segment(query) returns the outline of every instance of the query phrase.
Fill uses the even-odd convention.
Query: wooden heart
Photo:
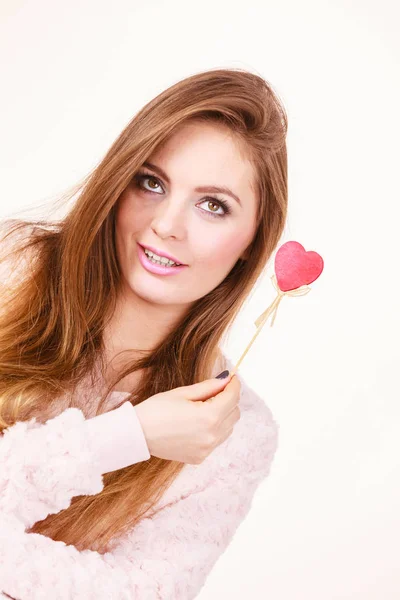
[[[324,262],[321,256],[317,252],[311,251],[305,251],[304,247],[299,243],[295,241],[288,241],[281,246],[278,250],[275,257],[275,271],[276,277],[279,287],[282,291],[289,291],[311,283],[319,277],[324,267]]]

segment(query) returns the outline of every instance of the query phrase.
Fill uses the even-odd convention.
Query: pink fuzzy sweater
[[[134,407],[128,400],[119,407],[87,420],[80,409],[70,407],[41,425],[34,418],[27,422],[18,422],[4,431],[0,439],[0,598],[12,597],[18,600],[103,600],[107,599],[124,600],[189,600],[196,597],[214,565],[233,537],[237,528],[249,511],[255,491],[262,480],[268,475],[277,446],[278,426],[266,404],[238,375],[242,385],[240,402],[241,416],[229,438],[219,446],[199,465],[187,464],[159,501],[151,517],[144,517],[132,530],[115,540],[112,551],[102,554],[90,550],[78,551],[75,547],[39,534],[30,534],[26,532],[34,523],[69,506],[72,498],[78,495],[95,495],[103,489],[103,474],[150,458],[146,440]],[[123,392],[111,392],[110,403],[121,401]],[[225,358],[227,368],[233,369],[233,364]]]
[[[231,436],[221,444],[199,465],[186,465],[158,502],[150,516],[146,516],[129,532],[112,540],[112,550],[103,554],[88,550],[80,552],[75,547],[39,534],[30,534],[26,531],[37,522],[68,507],[75,496],[98,494],[103,488],[103,474],[150,458],[146,440],[134,406],[128,401],[117,407],[128,393],[111,392],[104,413],[88,419],[79,408],[54,407],[56,416],[40,424],[34,418],[27,422],[18,422],[0,435],[0,597],[21,600],[156,600],[189,600],[197,596],[213,566],[230,542],[249,510],[256,490],[262,480],[268,475],[278,442],[278,426],[266,404],[237,374],[241,382],[240,419],[235,425]],[[8,283],[15,269],[0,264],[0,284]],[[96,399],[90,393],[80,399],[89,418]],[[234,365],[224,356],[225,368],[232,370]],[[214,375],[221,371],[221,364],[215,366]]]

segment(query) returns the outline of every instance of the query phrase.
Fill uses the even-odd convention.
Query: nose
[[[170,198],[159,203],[154,212],[151,225],[153,229],[161,239],[162,238],[172,236],[178,238],[182,238],[186,229],[185,219],[187,218],[183,204]]]

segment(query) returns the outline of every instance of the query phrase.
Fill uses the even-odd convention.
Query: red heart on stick
[[[324,262],[321,256],[317,252],[311,251],[306,252],[303,246],[299,243],[295,241],[288,241],[281,246],[278,250],[275,257],[275,273],[278,284],[281,291],[289,291],[311,283],[317,279],[321,273],[324,267]]]

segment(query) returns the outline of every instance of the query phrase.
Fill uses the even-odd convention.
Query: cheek
[[[141,216],[134,198],[130,192],[128,191],[122,194],[119,200],[116,212],[116,231],[117,235],[122,240],[131,235],[137,230],[140,230],[140,218]]]
[[[213,265],[214,269],[218,264],[223,269],[227,267],[231,267],[237,260],[245,248],[246,240],[239,234],[235,233],[234,235],[224,236],[217,236],[211,240],[209,239],[207,244],[202,244],[202,248],[199,251],[200,260],[209,265]]]
[[[126,194],[122,194],[118,201],[116,212],[116,226],[117,234],[121,234],[124,230],[124,226],[128,221],[128,212],[129,212],[128,208],[129,204],[128,203]]]

